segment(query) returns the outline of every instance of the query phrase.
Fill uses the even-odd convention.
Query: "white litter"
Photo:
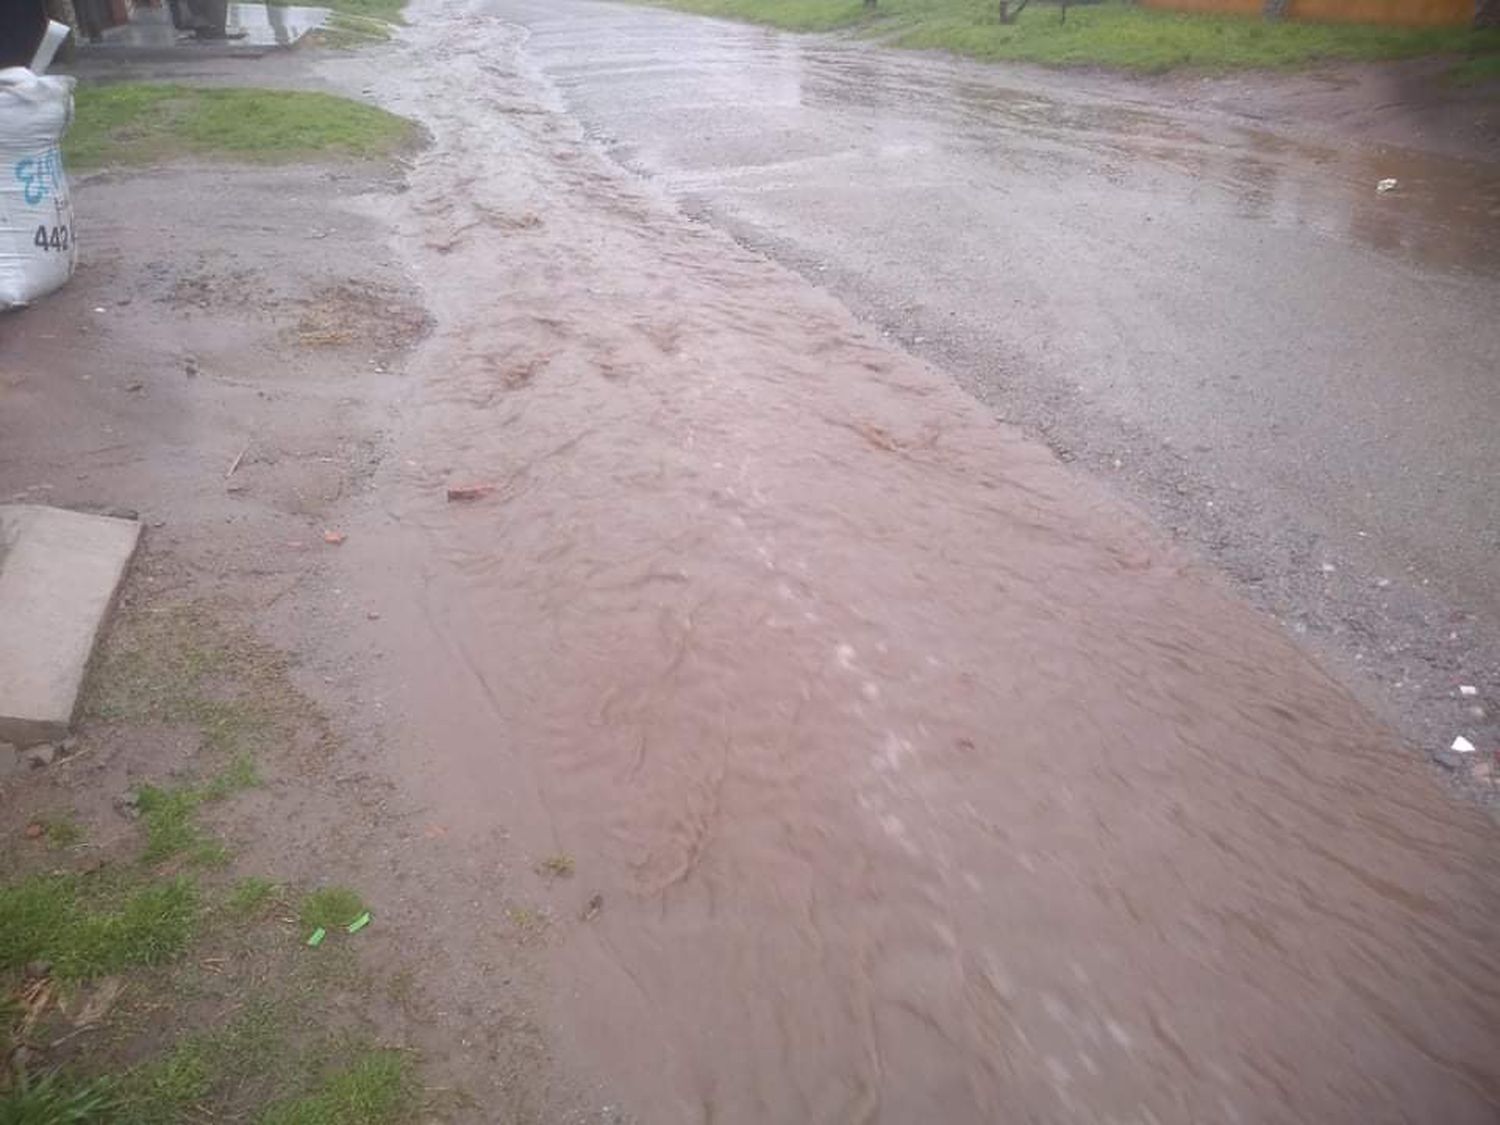
[[[57,51],[72,30],[67,25],[49,19],[42,39],[29,65],[30,69],[37,75],[43,75],[50,66]]]
[[[24,305],[61,287],[72,274],[76,258],[72,207],[59,147],[73,114],[73,77],[39,75],[25,67],[0,68],[0,309]]]
[[[1458,736],[1452,744],[1451,750],[1461,753],[1473,753],[1476,749],[1474,745],[1463,736]]]
[[[1477,696],[1478,690],[1476,686],[1470,685],[1459,685],[1459,691],[1461,695],[1470,697]]]
[[[1398,185],[1398,181],[1394,178],[1386,178],[1381,180],[1377,184],[1377,192],[1382,193],[1387,193],[1396,189]]]

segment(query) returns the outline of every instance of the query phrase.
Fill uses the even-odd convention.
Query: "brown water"
[[[1500,1112],[1500,995],[1492,955],[1500,906],[1493,825],[1441,795],[1417,765],[1277,631],[1041,447],[998,425],[939,373],[889,348],[808,284],[678,214],[589,148],[526,61],[520,33],[495,21],[419,3],[395,108],[422,117],[436,141],[418,160],[399,223],[439,321],[397,425],[406,465],[397,496],[342,549],[403,640],[389,659],[393,709],[408,716],[407,783],[479,866],[498,830],[532,856],[565,851],[577,860],[570,907],[550,928],[555,993],[547,1021],[560,1058],[644,1122],[1494,1122]],[[497,487],[476,503],[446,504],[443,485],[477,480]],[[573,913],[597,892],[604,907],[586,922]]]

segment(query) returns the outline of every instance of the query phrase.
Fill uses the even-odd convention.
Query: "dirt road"
[[[399,448],[339,557],[356,600],[382,606],[388,656],[368,673],[402,736],[387,768],[445,827],[443,846],[473,862],[497,837],[530,865],[566,855],[572,878],[544,880],[552,1042],[565,1065],[643,1121],[1489,1121],[1499,1105],[1497,998],[1483,951],[1497,916],[1493,826],[1475,809],[1450,806],[1412,760],[1281,634],[1109,496],[793,274],[676,211],[653,185],[630,178],[589,144],[531,52],[527,32],[486,12],[419,3],[404,55],[375,87],[385,104],[423,120],[435,139],[391,217],[437,321],[402,413]],[[476,503],[445,503],[452,482],[493,485]],[[458,958],[466,990],[490,983]],[[474,908],[483,919],[484,872],[474,872]]]
[[[1453,685],[1500,678],[1500,452],[1492,438],[1500,417],[1500,145],[1493,104],[1459,100],[1442,113],[1439,79],[1390,89],[1355,67],[1317,78],[1136,81],[985,65],[879,48],[851,39],[791,35],[631,5],[497,0],[487,10],[525,26],[530,56],[596,138],[684,206],[830,289],[905,346],[955,373],[992,409],[1086,467],[1235,577],[1242,591],[1318,646],[1347,682],[1417,744],[1446,748],[1463,716]]]
[[[659,186],[626,173],[590,141],[530,52],[526,31],[472,5],[422,1],[394,46],[314,63],[264,64],[264,80],[345,90],[421,120],[432,136],[400,182],[365,171],[174,168],[98,177],[78,188],[79,214],[99,217],[73,285],[2,329],[0,493],[139,507],[150,531],[134,597],[195,596],[295,652],[298,683],[325,708],[338,745],[296,745],[255,806],[262,870],[306,881],[336,868],[376,912],[361,955],[401,969],[391,1036],[424,1049],[428,1085],[453,1092],[452,1120],[704,1122],[1492,1122],[1500,1108],[1500,1004],[1491,964],[1500,903],[1493,821],[1442,793],[1422,765],[1264,617],[1110,494],[782,265],[683,215]],[[110,761],[121,772],[151,749],[150,731]]]

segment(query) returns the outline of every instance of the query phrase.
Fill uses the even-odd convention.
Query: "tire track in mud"
[[[1443,799],[1372,721],[1276,631],[1046,452],[994,423],[938,373],[883,346],[832,300],[711,230],[692,224],[589,147],[525,58],[523,33],[466,9],[421,5],[382,94],[433,132],[395,222],[437,319],[404,408],[403,463],[385,518],[364,530],[382,544],[350,580],[383,606],[403,641],[385,669],[413,748],[394,764],[404,787],[451,825],[456,849],[505,829],[520,856],[567,852],[579,875],[564,887],[529,879],[517,861],[499,888],[453,876],[444,893],[483,902],[547,899],[548,1027],[561,1058],[648,1121],[1491,1121],[1500,1102],[1495,1066],[1500,1004],[1485,958],[1498,912],[1492,825]],[[445,951],[460,991],[492,987],[455,935]],[[479,502],[447,505],[442,485],[458,479],[498,485]]]

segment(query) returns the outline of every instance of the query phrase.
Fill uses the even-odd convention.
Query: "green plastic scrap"
[[[353,921],[346,928],[348,933],[352,934],[357,932],[369,925],[372,919],[370,913],[366,911]]]
[[[326,930],[322,927],[317,927],[307,940],[306,945],[310,947],[318,947],[324,940],[326,936]]]

